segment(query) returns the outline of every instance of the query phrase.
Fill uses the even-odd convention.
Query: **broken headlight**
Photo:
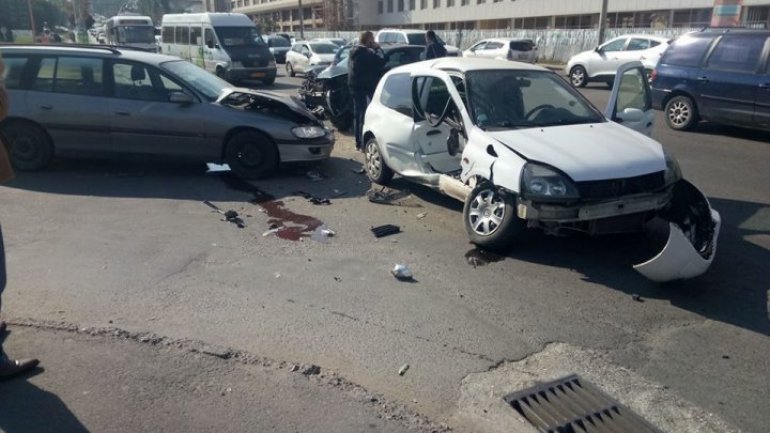
[[[676,159],[664,151],[666,167],[665,173],[664,177],[666,186],[672,185],[682,179],[682,175],[680,167]]]
[[[577,188],[571,179],[565,175],[552,168],[542,165],[531,163],[527,163],[524,167],[521,179],[521,190],[523,198],[534,199],[559,200],[560,199],[579,199],[579,194]]]
[[[316,126],[300,126],[292,129],[292,132],[296,137],[304,139],[310,139],[322,137],[326,135],[326,129],[322,127]]]

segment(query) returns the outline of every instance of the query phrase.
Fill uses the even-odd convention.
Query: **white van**
[[[161,51],[165,54],[181,57],[235,84],[247,80],[259,80],[268,85],[274,82],[277,70],[274,58],[255,25],[246,15],[234,13],[196,13],[192,14],[168,14],[163,16],[162,23]]]
[[[154,27],[151,17],[147,16],[136,16],[128,15],[126,16],[113,16],[106,21],[104,28],[104,41],[106,44],[132,47],[146,51],[157,52],[158,48],[154,35]]]

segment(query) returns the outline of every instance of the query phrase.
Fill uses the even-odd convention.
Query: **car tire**
[[[8,121],[3,126],[0,132],[10,147],[10,161],[13,167],[21,171],[30,171],[42,169],[48,165],[52,159],[54,154],[54,147],[52,141],[43,129],[36,125],[29,122],[15,121]]]
[[[226,71],[225,69],[221,67],[217,67],[216,70],[216,74],[219,78],[223,80],[227,80],[227,76]]]
[[[394,173],[387,165],[384,160],[378,144],[375,138],[371,137],[364,145],[364,150],[365,168],[367,175],[372,182],[382,185],[386,185],[392,180]]]
[[[349,111],[347,111],[342,113],[338,116],[329,115],[329,119],[333,126],[339,131],[343,132],[348,131],[352,127],[353,121],[353,114]]]
[[[526,222],[518,218],[516,214],[514,195],[503,193],[489,182],[482,182],[474,188],[465,201],[463,216],[465,228],[472,243],[484,249],[492,251],[502,251],[508,248],[513,242],[526,228]]]
[[[290,62],[287,62],[286,65],[286,71],[288,76],[291,77],[295,77],[296,75],[296,74],[292,65]]]
[[[586,70],[583,66],[576,66],[571,69],[569,74],[570,82],[573,86],[578,88],[582,88],[586,86],[588,82],[588,78]]]
[[[691,97],[680,95],[669,100],[666,105],[664,111],[666,121],[669,127],[675,130],[685,131],[694,129],[697,125],[699,120],[699,116],[697,107]]]
[[[272,174],[278,166],[278,152],[272,140],[262,133],[255,131],[243,131],[235,134],[227,141],[225,148],[224,157],[225,161],[230,167],[233,172],[240,177],[246,179],[258,179],[266,177]]]

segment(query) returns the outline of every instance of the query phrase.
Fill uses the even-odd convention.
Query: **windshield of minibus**
[[[127,44],[134,43],[155,43],[154,28],[150,26],[120,26],[118,29],[118,42]]]
[[[228,47],[257,46],[262,46],[266,45],[259,32],[256,27],[216,27],[215,29],[219,39],[223,46]]]

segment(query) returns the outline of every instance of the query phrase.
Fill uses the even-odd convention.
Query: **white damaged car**
[[[554,72],[528,64],[472,58],[445,58],[407,65],[391,70],[380,81],[364,120],[365,166],[370,180],[385,185],[396,174],[465,202],[463,220],[470,240],[484,249],[507,249],[526,228],[540,228],[551,234],[570,232],[601,234],[642,230],[655,216],[670,221],[670,235],[665,248],[656,256],[634,268],[656,282],[691,278],[706,272],[714,258],[721,217],[710,206],[704,194],[682,178],[678,163],[650,136],[654,118],[644,67],[639,61],[620,66],[608,106],[603,114]]]

